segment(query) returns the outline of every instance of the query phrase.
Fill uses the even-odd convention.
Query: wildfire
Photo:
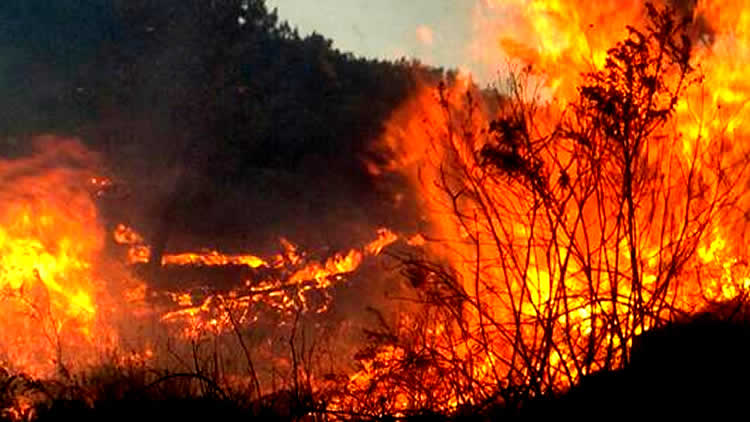
[[[162,321],[182,322],[184,326],[183,334],[188,338],[197,338],[207,333],[225,333],[258,321],[262,310],[272,310],[277,316],[292,317],[298,312],[325,313],[333,300],[330,291],[337,283],[345,281],[345,275],[355,272],[366,256],[377,256],[385,246],[396,241],[399,236],[386,229],[380,229],[377,238],[360,249],[352,249],[347,252],[336,253],[324,261],[311,260],[304,254],[300,254],[297,247],[287,240],[282,240],[285,251],[268,260],[264,260],[253,255],[225,255],[212,251],[208,256],[188,253],[174,255],[166,254],[161,261],[163,266],[177,265],[184,266],[245,265],[254,269],[265,269],[265,273],[258,273],[257,278],[243,280],[242,286],[226,291],[210,291],[197,295],[193,292],[178,292],[167,294],[179,308],[162,315]]]
[[[614,119],[633,119],[613,108],[597,120],[585,120],[583,107],[605,107],[601,104],[580,105],[588,93],[578,88],[584,84],[607,83],[606,72],[626,74],[628,65],[611,56],[614,47],[641,49],[657,13],[647,10],[645,2],[609,1],[583,8],[571,1],[524,0],[488,1],[477,4],[476,25],[482,59],[494,65],[510,63],[515,74],[496,115],[477,92],[467,92],[460,82],[437,88],[426,85],[388,120],[380,146],[393,160],[373,172],[395,171],[410,179],[432,226],[426,249],[448,263],[447,268],[421,268],[420,280],[441,280],[434,285],[449,292],[425,293],[434,304],[459,296],[454,319],[408,329],[426,331],[431,351],[450,350],[467,374],[441,402],[456,406],[491,395],[496,385],[525,385],[532,389],[564,389],[587,373],[620,365],[634,336],[668,319],[702,310],[706,305],[746,296],[750,281],[746,257],[748,158],[746,59],[748,34],[744,19],[750,11],[742,2],[700,2],[672,12],[672,29],[686,17],[693,17],[686,34],[673,45],[676,58],[680,42],[693,47],[689,62],[695,74],[683,82],[685,66],[667,63],[673,70],[645,66],[641,72],[663,76],[665,92],[682,92],[657,133],[627,135],[614,150],[587,150],[586,142],[596,142],[593,130],[573,140],[566,134]],[[365,385],[385,397],[395,386],[390,375],[391,367],[366,365],[352,380],[353,390]],[[404,365],[404,357],[394,357],[394,345],[386,345],[380,355]],[[649,107],[660,108],[657,88],[649,90],[647,77],[644,90],[650,93]],[[603,136],[620,140],[616,120]],[[631,147],[630,162],[616,155]],[[476,396],[461,397],[470,384]],[[396,408],[415,408],[413,402]]]
[[[190,285],[191,279],[181,279],[168,290],[134,279],[131,269],[150,262],[151,249],[145,237],[124,224],[117,224],[111,234],[112,240],[127,250],[126,262],[118,263],[105,247],[108,236],[98,214],[96,202],[118,188],[110,179],[92,174],[98,166],[94,155],[76,141],[41,137],[38,152],[27,158],[0,161],[0,198],[4,205],[0,213],[0,297],[4,310],[0,323],[0,365],[10,370],[41,378],[70,374],[100,363],[128,366],[143,365],[165,357],[151,338],[125,338],[129,332],[142,333],[141,326],[157,322],[171,335],[175,328],[185,344],[211,336],[216,339],[249,329],[262,318],[282,328],[300,314],[323,314],[331,307],[333,289],[347,280],[366,259],[379,255],[386,247],[399,239],[398,235],[385,228],[378,230],[376,238],[358,247],[320,257],[314,257],[286,239],[281,239],[282,252],[265,258],[252,254],[227,254],[214,250],[162,254],[161,267],[164,271],[240,268],[242,278],[221,280],[225,284],[235,282],[228,288]],[[127,341],[128,350],[119,350],[120,341]],[[18,404],[12,411],[25,412],[23,406]],[[288,365],[284,358],[273,364]],[[186,282],[190,287],[175,289]]]
[[[133,228],[119,223],[110,236],[127,250],[126,265],[159,271],[237,269],[238,278],[226,286],[187,285],[186,279],[162,289],[139,281],[133,286],[116,285],[130,276],[110,268],[104,249],[107,237],[94,202],[116,188],[112,180],[93,173],[95,158],[77,142],[42,140],[41,152],[26,159],[0,161],[0,304],[0,365],[41,377],[95,361],[99,353],[119,345],[115,320],[148,314],[177,333],[185,345],[198,346],[203,339],[235,336],[249,357],[242,333],[266,318],[277,329],[296,325],[301,314],[322,315],[333,306],[336,287],[398,240],[420,252],[404,260],[404,274],[417,292],[414,307],[400,315],[395,327],[367,333],[375,345],[354,357],[358,365],[330,404],[331,410],[347,410],[375,416],[402,415],[425,408],[446,411],[496,398],[498,388],[527,389],[530,395],[563,390],[596,370],[615,368],[627,361],[632,338],[666,321],[701,310],[709,304],[745,298],[750,290],[747,238],[750,137],[749,115],[750,7],[739,1],[662,2],[687,4],[668,18],[643,3],[623,0],[594,3],[584,8],[570,0],[481,0],[476,4],[474,52],[492,67],[507,62],[515,71],[510,86],[501,86],[499,104],[489,104],[464,74],[435,87],[426,83],[390,117],[376,149],[389,159],[386,164],[367,164],[374,176],[393,171],[407,179],[429,226],[424,233],[406,236],[381,227],[374,240],[332,253],[311,253],[283,238],[279,254],[226,253],[213,249],[164,254],[154,263],[148,240]],[[159,354],[149,346],[121,360],[142,362]],[[279,357],[298,376],[296,351],[292,350],[293,365]],[[122,304],[137,304],[149,310],[140,314]],[[689,16],[685,33],[671,33]],[[426,43],[433,36],[421,27],[418,32]]]
[[[0,201],[4,202],[0,215],[0,300],[4,309],[0,324],[3,335],[0,341],[0,356],[5,367],[18,368],[33,375],[44,375],[68,366],[81,364],[94,357],[96,348],[111,346],[111,333],[99,324],[101,315],[98,300],[107,294],[105,285],[95,274],[93,266],[103,245],[103,230],[98,221],[96,208],[86,187],[86,173],[92,157],[74,141],[59,142],[42,139],[41,153],[24,160],[0,161]]]
[[[694,49],[691,62],[696,68],[702,83],[691,88],[677,105],[667,136],[677,137],[681,141],[682,153],[680,166],[684,169],[694,166],[701,172],[703,195],[710,195],[720,184],[737,184],[736,191],[742,189],[744,173],[738,170],[747,159],[748,149],[744,140],[748,137],[746,105],[750,91],[746,76],[748,45],[750,34],[744,22],[750,11],[744,3],[733,1],[696,1],[674,10],[678,18],[683,15],[691,17],[693,22],[690,32]],[[603,2],[595,7],[582,9],[572,2],[543,1],[487,1],[488,8],[509,11],[514,17],[511,26],[503,26],[501,34],[493,33],[499,41],[500,51],[512,58],[533,66],[534,71],[540,74],[556,101],[568,102],[577,96],[576,89],[584,73],[603,68],[608,50],[619,41],[627,38],[626,25],[642,27],[646,13],[643,2]],[[745,250],[744,210],[748,209],[747,198],[740,194],[739,215],[721,217],[732,220],[716,219],[698,249],[698,255],[704,263],[714,263],[723,268],[744,260]],[[726,180],[718,180],[705,166],[719,164],[735,170],[722,173]],[[662,158],[673,153],[664,150],[680,149],[676,144],[650,148]],[[702,154],[712,154],[714,162],[709,163],[698,157]],[[558,119],[555,113],[550,116],[540,116],[541,122]],[[744,277],[731,281],[738,286],[745,284]]]

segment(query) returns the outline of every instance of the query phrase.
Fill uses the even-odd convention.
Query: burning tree
[[[740,260],[718,256],[724,229],[742,220],[731,220],[742,212],[748,153],[732,143],[728,126],[700,120],[706,115],[687,117],[691,100],[703,98],[702,77],[692,59],[691,20],[676,18],[672,10],[646,6],[648,20],[642,28],[628,27],[628,37],[609,50],[602,66],[583,74],[577,97],[569,102],[547,99],[534,69],[528,66],[509,80],[499,117],[488,122],[475,95],[440,85],[436,107],[426,111],[427,153],[416,174],[440,238],[429,248],[435,258],[405,258],[406,273],[418,290],[429,317],[411,321],[380,340],[379,352],[368,360],[388,369],[363,368],[367,381],[356,380],[355,391],[369,391],[387,385],[397,391],[385,399],[392,407],[410,409],[417,407],[452,408],[501,400],[511,406],[531,397],[563,390],[592,372],[618,368],[627,363],[633,339],[643,332],[695,312],[709,304],[743,297],[749,279]],[[400,382],[411,372],[431,373],[439,379],[427,397],[418,387]],[[419,365],[406,365],[418,357]]]

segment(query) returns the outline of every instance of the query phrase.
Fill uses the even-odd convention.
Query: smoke
[[[26,187],[23,183],[24,179],[28,177],[46,173],[50,171],[64,171],[72,178],[81,178],[80,182],[86,182],[85,175],[92,175],[100,164],[100,157],[82,144],[79,140],[72,138],[63,138],[50,135],[34,137],[30,143],[32,152],[30,156],[12,160],[4,159],[0,160],[0,190],[3,194],[20,195]],[[66,185],[60,185],[58,189],[65,189]],[[45,193],[52,195],[54,191]]]

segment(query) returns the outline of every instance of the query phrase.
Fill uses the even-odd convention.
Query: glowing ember
[[[210,266],[243,265],[253,268],[257,268],[263,266],[268,266],[266,262],[260,258],[252,255],[227,255],[221,254],[217,251],[210,251],[202,253],[186,253],[162,256],[162,265],[187,265]]]
[[[287,251],[268,261],[275,263],[271,266],[259,257],[249,261],[245,258],[253,255],[236,255],[233,261],[217,252],[213,261],[187,259],[181,260],[172,257],[195,256],[191,254],[164,255],[163,265],[221,265],[234,264],[247,265],[252,268],[264,267],[267,273],[256,279],[245,280],[243,285],[226,292],[188,292],[170,293],[169,297],[180,309],[168,312],[162,317],[163,321],[182,322],[185,326],[183,333],[188,338],[195,338],[207,333],[217,333],[229,332],[257,321],[263,311],[272,310],[276,315],[288,318],[299,312],[309,312],[322,313],[328,310],[332,300],[330,290],[338,283],[344,281],[346,275],[357,270],[365,256],[377,256],[384,247],[396,241],[398,237],[388,229],[381,229],[376,240],[364,246],[362,251],[353,249],[345,253],[337,253],[324,261],[308,260],[303,254],[299,254],[296,246],[285,240],[281,242]]]

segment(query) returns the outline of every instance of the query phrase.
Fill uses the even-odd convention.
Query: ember
[[[3,181],[0,196],[3,206],[0,216],[0,299],[4,310],[1,324],[3,335],[0,345],[3,366],[18,369],[36,376],[49,375],[58,370],[94,363],[98,352],[114,345],[117,336],[106,323],[106,309],[100,309],[101,303],[108,294],[106,283],[96,275],[93,268],[103,245],[104,232],[98,221],[94,202],[84,187],[92,156],[80,145],[72,141],[56,142],[51,139],[41,139],[39,149],[45,152],[24,160],[0,161],[0,177]],[[76,166],[62,166],[63,161]]]

